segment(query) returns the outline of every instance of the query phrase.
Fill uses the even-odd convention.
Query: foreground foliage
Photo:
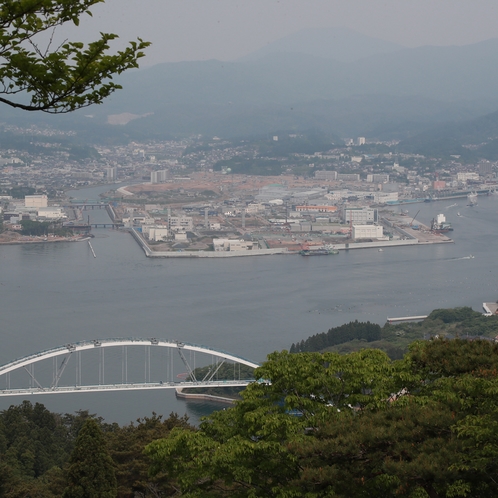
[[[153,462],[153,472],[161,472],[178,481],[183,497],[326,497],[333,496],[356,497],[493,497],[498,495],[498,450],[496,445],[498,422],[498,345],[484,340],[469,341],[438,339],[414,344],[402,361],[392,361],[383,351],[365,350],[345,355],[334,353],[273,353],[255,375],[264,381],[250,385],[234,408],[214,413],[203,422],[199,431],[173,430],[168,438],[150,444],[146,449]]]
[[[85,444],[77,450],[77,437],[83,438],[83,427],[90,422],[91,426],[85,432],[102,433],[101,436],[89,437],[93,444],[96,440],[112,460],[112,468],[116,479],[117,491],[113,496],[126,497],[153,497],[174,495],[176,483],[160,474],[152,478],[148,473],[150,462],[143,452],[146,445],[154,440],[166,437],[173,427],[189,428],[186,418],[171,414],[169,418],[163,420],[161,416],[154,415],[139,420],[135,423],[121,427],[116,424],[106,424],[100,419],[83,410],[74,415],[62,415],[49,412],[42,404],[25,401],[21,405],[13,406],[0,413],[0,496],[8,498],[27,497],[60,498],[70,482],[78,482],[77,469],[83,475],[91,475],[86,466],[93,469],[98,457],[96,449],[88,455]],[[79,488],[73,484],[71,491],[66,491],[66,496],[74,496]]]
[[[110,45],[118,36],[114,34],[101,33],[100,39],[87,45],[79,42],[66,41],[59,45],[53,41],[55,30],[62,25],[68,23],[78,26],[82,16],[90,13],[89,8],[105,0],[3,0],[0,4],[0,101],[10,106],[29,111],[42,111],[52,113],[65,113],[100,102],[121,86],[112,81],[113,76],[131,68],[138,67],[138,59],[144,55],[143,50],[150,44],[140,39],[135,42],[131,42],[127,48],[114,54],[109,54]]]
[[[88,498],[92,497],[111,498],[116,497],[117,485],[113,462],[111,458],[101,429],[95,419],[89,418],[85,422],[78,435],[74,449],[71,456],[66,474],[67,485],[63,494],[63,498]]]

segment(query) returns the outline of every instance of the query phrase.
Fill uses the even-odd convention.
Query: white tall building
[[[168,178],[168,171],[166,170],[162,170],[158,171],[151,171],[151,184],[155,184],[165,182]]]
[[[350,223],[362,225],[366,225],[370,223],[376,223],[378,216],[377,209],[375,209],[364,207],[359,208],[344,208],[343,211],[342,221],[348,224]]]
[[[109,167],[107,168],[106,169],[106,179],[109,181],[115,181],[117,178],[117,167]]]

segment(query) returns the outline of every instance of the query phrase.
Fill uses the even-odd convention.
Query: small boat
[[[468,202],[467,206],[468,206],[472,207],[477,205],[477,193],[473,192],[472,192],[467,195]]]
[[[380,248],[379,247],[378,252],[383,252],[383,250],[384,249]]]
[[[460,212],[457,212],[457,216],[460,217],[461,217],[461,216]]]

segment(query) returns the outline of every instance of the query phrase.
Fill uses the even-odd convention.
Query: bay
[[[478,207],[466,207],[466,199],[410,206],[411,217],[420,209],[417,219],[426,224],[438,213],[444,213],[455,229],[450,235],[456,243],[393,248],[344,251],[336,256],[310,258],[277,255],[273,256],[203,260],[189,259],[147,259],[130,234],[116,230],[96,229],[92,242],[97,258],[93,256],[86,242],[0,246],[1,364],[32,353],[75,341],[121,337],[158,337],[205,345],[261,362],[274,350],[288,349],[292,343],[355,319],[384,324],[388,316],[424,315],[436,308],[470,306],[481,312],[483,301],[495,301],[498,297],[498,284],[496,264],[498,196],[480,197]],[[154,412],[167,415],[172,411],[189,414],[193,423],[214,407],[208,404],[197,404],[176,400],[172,391],[159,391],[37,396],[30,400],[44,403],[51,411],[67,412],[86,408],[112,422],[126,423]],[[68,193],[78,199],[95,199],[108,185]],[[108,220],[104,210],[86,211],[93,223]],[[20,398],[0,398],[0,410],[19,402]]]

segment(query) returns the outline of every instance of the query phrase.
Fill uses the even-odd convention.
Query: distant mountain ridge
[[[126,112],[141,114],[155,111],[158,106],[168,104],[246,104],[253,105],[276,104],[290,104],[320,100],[335,100],[360,95],[418,96],[448,102],[460,100],[495,100],[497,95],[495,84],[498,79],[498,39],[463,47],[423,47],[416,49],[406,49],[389,54],[382,54],[349,63],[321,59],[303,54],[271,54],[257,60],[245,62],[223,62],[214,60],[198,62],[168,63],[127,74],[117,80],[125,87],[98,109],[107,113]]]
[[[102,109],[120,108],[122,112],[144,113],[153,111],[160,104],[184,103],[215,104],[233,103],[240,104],[291,104],[316,100],[342,99],[357,95],[417,96],[448,102],[460,100],[495,100],[497,95],[495,83],[498,79],[498,38],[462,47],[422,47],[375,55],[348,63],[299,53],[270,53],[256,60],[238,62],[204,61],[160,64],[143,70],[123,75],[118,81],[125,87],[103,105]]]
[[[403,49],[403,46],[383,40],[364,35],[345,27],[333,27],[331,28],[310,28],[301,30],[284,37],[238,59],[238,62],[245,62],[257,60],[271,54],[282,53],[288,53],[303,54],[326,59],[332,59],[343,62],[349,62],[379,54],[396,52]]]
[[[460,155],[467,159],[475,159],[484,158],[490,160],[498,160],[498,110],[480,117],[455,123],[451,123],[426,130],[421,133],[402,141],[398,146],[400,151],[443,157],[447,157],[451,155]],[[468,148],[463,146],[473,146]]]
[[[366,37],[349,30],[304,30],[268,46],[237,62],[210,61],[167,63],[126,73],[114,80],[124,86],[103,104],[56,121],[63,126],[73,125],[83,129],[99,130],[99,136],[121,134],[138,137],[194,134],[238,136],[284,130],[296,131],[318,129],[346,137],[355,135],[386,139],[405,139],[438,125],[473,119],[498,109],[498,94],[494,85],[498,78],[498,38],[466,46],[405,48]],[[109,117],[128,113],[144,117],[119,125],[107,124]],[[336,44],[316,41],[326,40],[342,32]],[[366,46],[369,42],[374,53],[369,56]],[[337,53],[349,60],[337,60]],[[293,47],[301,52],[288,52]]]

